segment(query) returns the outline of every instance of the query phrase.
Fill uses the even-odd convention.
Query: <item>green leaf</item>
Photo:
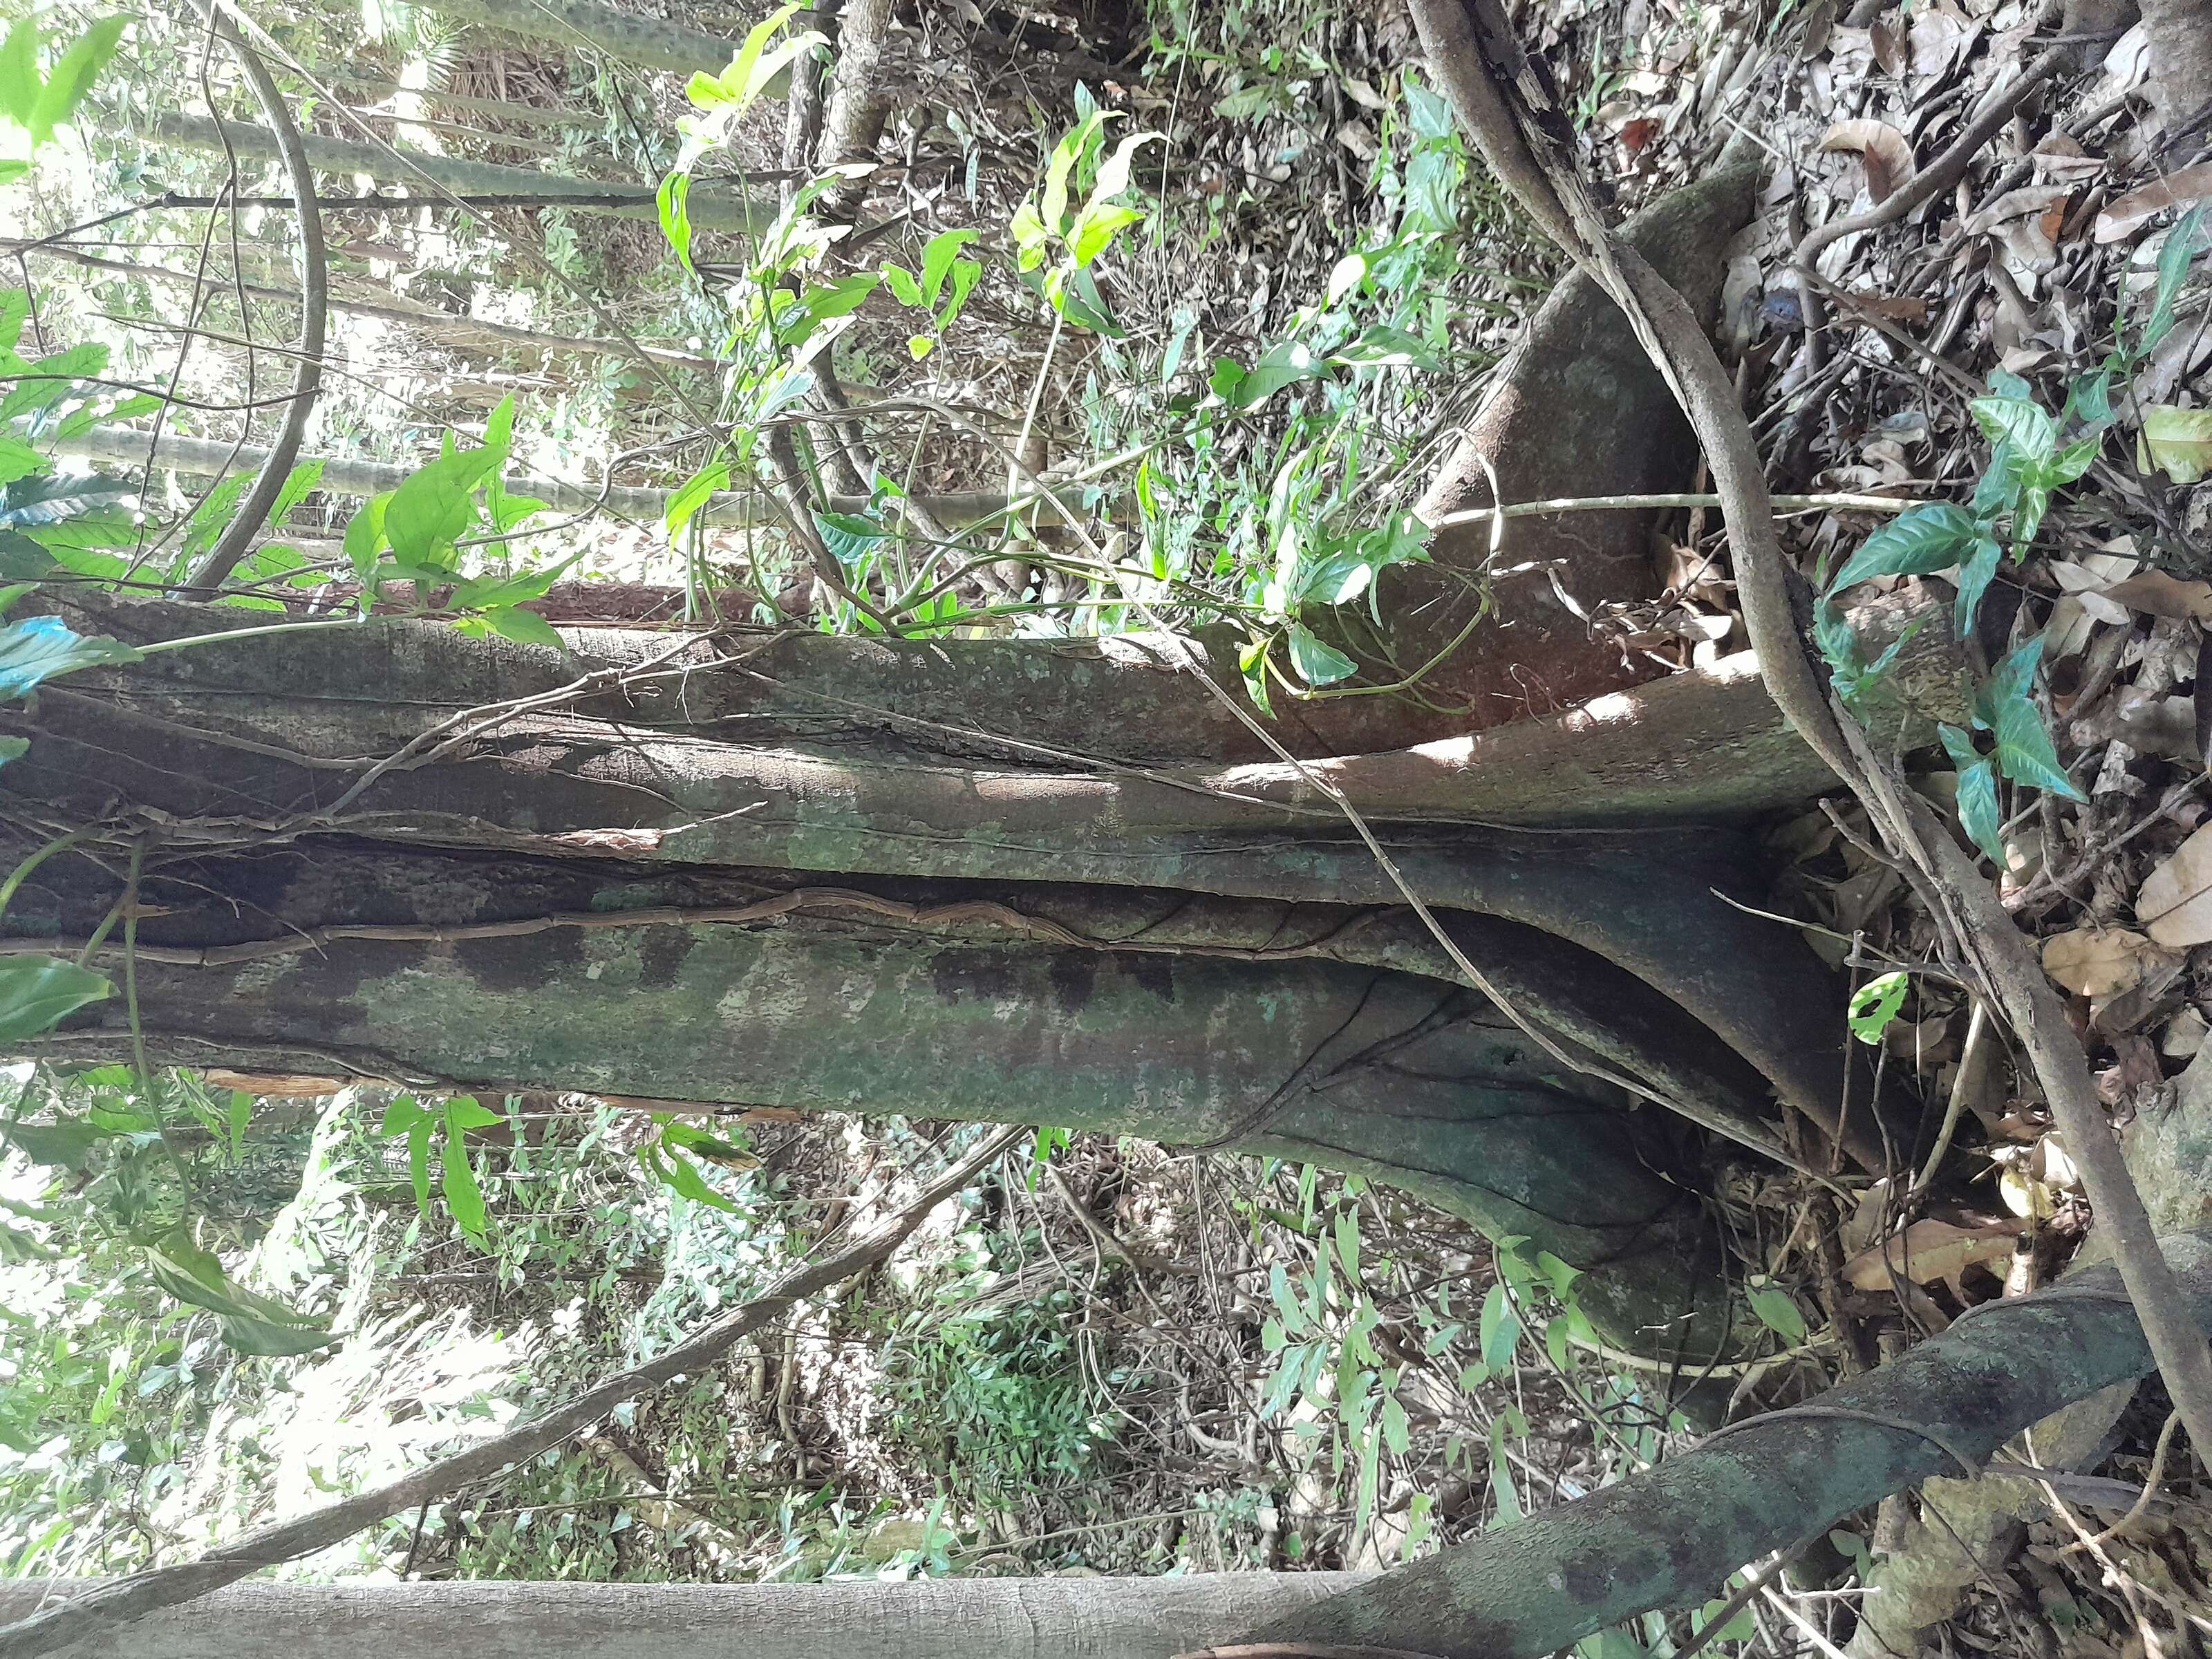
[[[479,614],[495,633],[512,641],[552,648],[565,653],[568,647],[550,621],[535,612],[511,606],[483,606]]]
[[[70,119],[89,89],[94,79],[115,53],[122,32],[131,20],[126,14],[100,19],[61,56],[34,103],[25,124],[35,145],[51,138],[55,127]]]
[[[46,465],[46,457],[23,441],[4,434],[0,434],[0,483],[10,483],[40,471]]]
[[[81,1168],[94,1146],[118,1133],[82,1119],[64,1117],[50,1125],[10,1122],[0,1124],[0,1140],[13,1146],[34,1163],[73,1170]]]
[[[449,1133],[459,1133],[471,1128],[488,1127],[501,1124],[506,1121],[501,1114],[486,1108],[474,1096],[456,1096],[446,1102],[443,1115]]]
[[[661,229],[685,270],[696,271],[692,253],[693,230],[688,210],[688,193],[692,180],[689,173],[673,170],[661,180],[656,192],[656,207]]]
[[[2079,802],[2087,799],[2066,772],[2057,754],[2039,708],[2024,689],[2016,695],[1991,700],[1989,723],[1996,739],[1994,758],[2005,776],[2016,782],[2041,787]],[[2040,638],[2029,643],[2039,649]]]
[[[2056,445],[2057,429],[2053,417],[2033,399],[2024,381],[2000,372],[1990,376],[1993,388],[2002,381],[2018,391],[1972,400],[1969,406],[1985,435],[1993,442],[2008,441],[2021,459],[2034,466],[2049,462]]]
[[[1296,341],[1284,341],[1269,349],[1237,382],[1231,402],[1238,410],[1250,410],[1287,386],[1324,374],[1325,366],[1307,344]]]
[[[14,736],[0,737],[0,765],[21,757],[27,750],[30,745],[27,738]]]
[[[839,513],[816,512],[813,518],[828,549],[843,567],[850,568],[876,543],[884,538],[888,532],[881,524],[860,515]]]
[[[901,304],[909,307],[921,307],[925,303],[921,283],[915,275],[896,263],[887,263],[880,268],[880,277]]]
[[[1847,1021],[1852,1035],[1863,1043],[1878,1044],[1885,1030],[1902,1008],[1909,987],[1909,975],[1900,971],[1884,974],[1863,984],[1853,994],[1848,1005]]]
[[[319,458],[299,464],[289,472],[272,507],[268,522],[271,532],[280,530],[291,512],[319,486],[325,463]]]
[[[453,545],[470,523],[474,511],[472,491],[498,461],[488,448],[446,453],[412,474],[392,492],[383,517],[382,531],[398,562],[434,569],[447,569]]]
[[[1088,267],[1108,249],[1119,230],[1146,217],[1142,210],[1101,202],[1086,207],[1079,216],[1068,237],[1069,252],[1079,267]]]
[[[1434,372],[1442,366],[1423,340],[1404,330],[1377,323],[1330,356],[1332,362],[1353,367],[1405,366]]]
[[[690,522],[718,490],[728,488],[732,473],[726,462],[717,461],[693,474],[670,497],[665,511],[665,525],[672,543],[678,539]]]
[[[385,492],[367,500],[349,520],[343,540],[343,550],[359,578],[367,582],[377,562],[377,555],[387,544],[384,524],[395,492]]]
[[[24,697],[46,680],[88,667],[123,665],[140,659],[137,649],[106,636],[79,636],[58,617],[40,615],[0,627],[0,700]]]
[[[43,1034],[79,1008],[113,995],[114,987],[107,978],[63,959],[42,955],[0,958],[0,1042],[15,1041]]]
[[[2000,544],[1988,535],[1978,535],[1970,554],[1961,564],[1956,579],[1957,594],[1955,610],[1957,635],[1963,640],[1971,633],[1978,607],[2001,563],[2003,550]]]
[[[1994,447],[1989,464],[1977,484],[1970,508],[1977,518],[1987,522],[2014,507],[2024,475],[2023,464],[2009,440],[2000,440]]]
[[[112,508],[118,495],[136,495],[138,485],[119,477],[102,477],[95,473],[41,473],[34,477],[14,477],[0,493],[0,525],[19,525],[26,529],[49,525],[60,525]],[[0,437],[0,454],[9,441]]]
[[[1357,672],[1357,664],[1342,652],[1320,640],[1304,624],[1294,622],[1290,625],[1287,636],[1291,666],[1309,686],[1324,686],[1349,677]]]
[[[2088,471],[2099,457],[2102,446],[2101,432],[2092,432],[2062,448],[2039,476],[2047,487],[2056,487],[2074,482]]]
[[[1935,503],[1911,508],[1867,538],[1828,585],[1829,592],[1839,592],[1873,577],[1893,574],[1927,574],[1958,564],[1969,552],[1981,529],[1973,516],[1949,503]]]
[[[1503,1374],[1510,1368],[1522,1329],[1521,1322],[1502,1285],[1494,1283],[1487,1289],[1479,1323],[1479,1345],[1482,1360],[1493,1374]]]
[[[971,228],[946,230],[933,236],[924,248],[920,288],[921,304],[935,307],[946,277],[952,268],[960,248],[978,240],[979,233]]]
[[[177,1300],[216,1313],[225,1342],[240,1352],[272,1357],[286,1357],[310,1352],[336,1340],[321,1322],[236,1284],[223,1270],[217,1258],[195,1243],[187,1227],[178,1226],[147,1246],[148,1261],[157,1285]]]
[[[1972,842],[2002,866],[2003,861],[1994,763],[1975,750],[1969,734],[1955,726],[1939,726],[1939,735],[1957,770],[1957,811],[1961,825]]]
[[[65,398],[82,378],[100,374],[110,359],[106,345],[89,342],[46,357],[13,372],[22,377],[3,383],[8,388],[0,399],[0,422],[45,410]]]
[[[38,46],[41,31],[35,13],[15,21],[0,46],[0,112],[18,126],[28,131],[46,83],[38,66]]]
[[[795,344],[810,334],[816,324],[855,313],[882,283],[883,278],[877,272],[861,272],[808,289],[799,296],[799,309],[804,325],[795,331],[788,325],[779,334],[784,344]]]
[[[2208,228],[2205,204],[2198,203],[2169,230],[2160,249],[2154,300],[2136,356],[2146,354],[2158,345],[2171,330],[2175,319],[2175,304],[2191,264],[2206,243]]]
[[[441,1147],[441,1190],[450,1212],[463,1233],[481,1248],[484,1244],[488,1215],[483,1196],[477,1179],[463,1135],[449,1121]]]

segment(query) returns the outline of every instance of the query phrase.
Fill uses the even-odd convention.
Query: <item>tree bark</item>
[[[450,1650],[479,1659],[1161,1659],[1230,1638],[1255,1622],[1285,1614],[1364,1580],[1365,1573],[1203,1574],[1158,1578],[966,1578],[910,1582],[732,1585],[500,1583],[240,1584],[102,1636],[104,1659],[368,1659]],[[0,1581],[0,1623],[27,1616],[45,1595],[80,1592],[77,1581]]]
[[[430,9],[447,17],[524,40],[539,41],[566,52],[585,46],[623,62],[684,75],[697,72],[718,76],[730,63],[737,48],[726,40],[647,15],[582,0],[436,0]]]
[[[515,166],[402,151],[404,161],[368,141],[307,134],[304,141],[309,161],[318,172],[372,176],[434,205],[440,189],[459,195],[525,198],[551,208],[570,203],[580,210],[628,218],[656,219],[655,187],[573,178]],[[222,155],[227,137],[230,152],[250,160],[274,160],[278,154],[275,136],[265,128],[226,120],[220,126],[206,118],[156,110],[149,118],[147,137],[154,143]],[[686,199],[693,222],[702,228],[732,232],[757,230],[774,216],[776,204],[772,195],[702,185]]]
[[[2149,50],[2154,94],[2168,152],[2185,157],[2203,146],[2208,118],[2212,118],[2212,4],[2206,0],[2142,0],[2141,11]]]
[[[1381,611],[1394,618],[1389,665],[1360,653],[1377,679],[1386,683],[1450,653],[1421,683],[1425,697],[1457,707],[1462,725],[1485,727],[1552,713],[1655,677],[1659,667],[1596,634],[1589,620],[1612,602],[1645,600],[1657,593],[1648,511],[1614,511],[1512,520],[1498,562],[1526,574],[1492,577],[1490,526],[1474,522],[1441,529],[1430,543],[1431,562],[1392,568],[1381,582]],[[1678,488],[1690,477],[1698,454],[1686,425],[1616,306],[1584,276],[1565,278],[1529,321],[1520,343],[1414,511],[1425,522],[1502,501],[1648,494]],[[1711,319],[1718,306],[1724,245],[1751,216],[1758,169],[1735,165],[1664,198],[1622,230]],[[1482,605],[1489,605],[1480,649],[1451,647]]]
[[[827,167],[843,164],[872,167],[889,109],[890,88],[885,85],[883,64],[891,25],[891,0],[845,0],[838,16],[835,60],[819,149],[821,162]],[[854,219],[868,192],[869,179],[865,175],[843,181],[823,198],[824,216],[848,224]]]

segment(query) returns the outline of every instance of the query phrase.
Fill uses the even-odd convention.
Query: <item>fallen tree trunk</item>
[[[1257,1620],[1288,1614],[1372,1576],[1352,1572],[1197,1574],[1159,1578],[963,1578],[891,1583],[729,1585],[456,1582],[415,1583],[240,1584],[102,1634],[99,1651],[107,1659],[390,1659],[390,1656],[455,1649],[477,1659],[1162,1659],[1232,1637]],[[82,1581],[0,1581],[0,1623],[27,1616],[47,1596],[82,1593]]]
[[[2153,1370],[2153,1357],[2115,1270],[2098,1267],[2042,1292],[1990,1304],[1907,1354],[1796,1408],[1745,1421],[1695,1449],[1561,1508],[1526,1518],[1261,1629],[1252,1659],[1267,1659],[1269,1644],[1371,1644],[1442,1659],[1536,1659],[1641,1613],[1704,1601],[1738,1569],[1820,1534],[1847,1516],[1926,1478],[1987,1461],[2016,1433],[2069,1403]],[[2212,1234],[2169,1237],[2162,1245],[2199,1319],[2212,1315]]]

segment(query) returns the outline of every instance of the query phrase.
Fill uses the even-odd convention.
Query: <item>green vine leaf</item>
[[[1968,732],[1947,725],[1939,726],[1939,735],[1957,770],[1957,815],[1971,842],[2000,865],[2003,863],[1994,763],[1978,753]]]
[[[1982,533],[1979,523],[1963,509],[1948,503],[1936,503],[1911,508],[1868,537],[1829,584],[1829,592],[1837,593],[1869,579],[1884,575],[1932,573],[1960,563]]]

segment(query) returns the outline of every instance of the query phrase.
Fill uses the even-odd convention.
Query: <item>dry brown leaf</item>
[[[2135,987],[2159,954],[2151,939],[2142,933],[2122,928],[2080,927],[2047,937],[2042,943],[2043,969],[2053,981],[2075,994],[2094,998],[2112,996]]]
[[[1624,122],[1616,135],[1631,159],[1638,155],[1662,130],[1662,124],[1657,118],[1648,116],[1638,116]]]
[[[1844,1263],[1844,1278],[1856,1289],[1875,1291],[1890,1288],[1893,1275],[1923,1285],[1941,1279],[1957,1290],[1961,1274],[1972,1267],[2010,1259],[2017,1230],[2005,1224],[1971,1228],[1929,1218],[1912,1224],[1903,1234],[1865,1250]]]
[[[2097,216],[2094,240],[2101,245],[2125,240],[2160,213],[2174,208],[2185,209],[2212,198],[2212,162],[2202,162],[2179,169],[2130,191],[2109,204]]]
[[[1969,234],[1984,234],[2014,220],[2041,216],[2056,205],[2062,205],[2070,193],[2071,186],[2064,184],[2028,185],[2006,192],[1970,217],[1963,228]]]
[[[1910,144],[1902,133],[1886,123],[1861,118],[1838,122],[1830,127],[1819,147],[1824,152],[1849,151],[1861,155],[1869,199],[1877,206],[1912,178],[1917,167]]]
[[[1883,71],[1893,77],[1901,75],[1909,64],[1903,21],[1900,15],[1893,12],[1876,20],[1869,29],[1869,46],[1872,55]]]
[[[2105,597],[2140,613],[2182,620],[2212,621],[2212,581],[2179,579],[2155,570],[2146,570],[2102,590]]]
[[[2136,917],[2154,941],[2170,949],[2184,949],[2212,941],[2212,823],[2192,834],[2172,855],[2145,880],[2136,901]]]

